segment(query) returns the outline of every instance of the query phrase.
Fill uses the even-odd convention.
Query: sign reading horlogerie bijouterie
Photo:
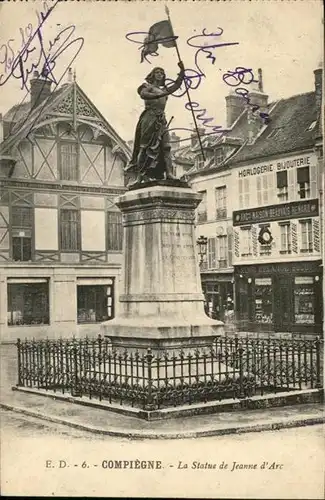
[[[238,171],[238,177],[240,178],[249,176],[253,176],[275,171],[285,170],[297,167],[308,166],[311,164],[311,156],[301,156],[303,157],[298,157],[274,162],[255,166],[251,167],[247,167],[242,169]]]
[[[257,208],[235,211],[233,213],[233,225],[238,226],[253,223],[258,223],[297,218],[311,217],[319,215],[319,210],[318,199],[313,199],[309,200],[306,200],[288,203],[273,205]]]

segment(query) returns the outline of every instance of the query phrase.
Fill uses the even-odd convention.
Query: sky
[[[140,45],[127,41],[126,34],[133,32],[148,32],[151,25],[167,18],[164,7],[167,2],[180,54],[186,68],[194,69],[197,48],[191,47],[187,42],[191,36],[207,33],[223,33],[216,37],[201,37],[191,43],[237,43],[213,49],[214,63],[203,54],[199,55],[199,66],[204,75],[197,89],[190,91],[191,100],[198,103],[198,109],[206,109],[205,117],[211,118],[210,125],[226,126],[225,97],[231,89],[223,80],[223,74],[240,66],[251,70],[256,78],[258,68],[262,68],[264,90],[269,96],[270,101],[314,90],[314,70],[323,62],[323,19],[322,2],[318,0],[267,0],[236,0],[220,2],[208,1],[135,1],[99,2],[85,1],[81,2],[68,1],[58,3],[40,28],[45,53],[49,53],[49,44],[65,29],[65,33],[73,32],[69,41],[77,40],[57,58],[54,73],[57,80],[63,75],[61,84],[67,82],[67,69],[71,64],[76,73],[76,81],[98,109],[124,140],[132,140],[138,118],[143,108],[143,103],[137,93],[137,88],[154,66],[162,66],[169,77],[176,78],[179,69],[177,65],[178,60],[175,48],[159,47],[159,57],[152,57],[149,62],[140,63]],[[0,75],[4,74],[1,83],[10,75],[10,57],[13,53],[15,58],[23,46],[22,34],[34,33],[38,27],[37,11],[46,11],[41,0],[24,2],[5,2],[0,4]],[[168,101],[166,111],[167,121],[173,116],[171,128],[193,128],[193,119],[190,111],[184,108],[187,102],[186,96],[179,98],[171,96]],[[21,89],[21,80],[12,76],[0,88],[0,113],[4,114],[13,105],[21,101],[26,96],[26,89]],[[38,68],[39,38],[34,37],[35,51],[29,54],[24,68],[33,69],[33,64]],[[25,83],[29,87],[30,76]],[[76,55],[72,65],[70,60]],[[6,72],[5,58],[8,66]]]

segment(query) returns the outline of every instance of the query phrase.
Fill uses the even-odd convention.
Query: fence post
[[[21,341],[18,337],[16,347],[17,345],[17,354],[18,372],[18,381],[17,386],[23,386],[22,376],[21,357]]]
[[[320,358],[321,342],[319,337],[317,337],[316,340],[316,388],[318,388],[318,389],[322,387],[321,380],[321,365]]]
[[[238,349],[239,359],[239,382],[240,386],[239,391],[239,399],[241,399],[245,398],[245,395],[243,383],[243,353],[244,351],[241,344],[240,344]]]
[[[73,369],[73,383],[71,389],[71,395],[75,397],[83,396],[82,395],[79,385],[78,368],[78,351],[76,345],[73,345],[72,349]]]
[[[145,357],[147,363],[148,369],[148,389],[144,404],[144,409],[149,411],[154,410],[155,406],[153,402],[152,385],[152,361],[154,356],[153,356],[150,348],[148,348]]]

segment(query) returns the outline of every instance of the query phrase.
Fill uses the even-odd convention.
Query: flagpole
[[[192,102],[190,97],[189,90],[185,82],[184,81],[187,97],[191,107],[191,111],[194,122],[195,127],[201,151],[203,158],[204,162],[206,160],[201,139],[198,128],[195,115],[192,106]],[[174,38],[175,46],[179,62],[183,62],[182,61],[178,47],[176,37]],[[172,24],[168,7],[165,4],[165,10],[169,20],[173,35],[174,35]]]

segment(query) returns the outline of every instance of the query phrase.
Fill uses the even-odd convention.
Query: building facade
[[[241,330],[304,333],[320,333],[322,328],[322,279],[321,236],[318,176],[318,159],[315,151],[309,150],[297,155],[273,158],[267,162],[250,163],[250,166],[234,168],[234,184],[237,194],[234,198],[238,202],[233,213],[234,239],[234,270],[238,326]]]
[[[227,303],[233,306],[236,329],[240,331],[303,334],[321,334],[323,322],[323,272],[322,261],[323,249],[323,197],[321,177],[323,172],[322,123],[322,68],[314,71],[315,87],[313,91],[270,103],[264,92],[261,69],[256,87],[250,87],[250,105],[233,91],[226,98],[228,132],[219,137],[203,136],[205,162],[198,147],[182,148],[175,157],[181,167],[184,155],[191,150],[192,169],[185,172],[194,189],[201,192],[203,199],[197,211],[197,236],[204,235],[208,240],[207,256],[201,270],[202,286],[207,300],[207,313],[225,320],[225,314],[220,314],[220,302],[224,301],[223,310],[228,311]]]
[[[114,316],[117,300],[122,248],[122,227],[121,214],[115,204],[116,197],[124,192],[124,167],[130,155],[129,148],[94,106],[70,74],[70,81],[54,92],[50,88],[50,82],[35,74],[31,83],[30,102],[14,106],[2,119],[2,140],[0,152],[1,167],[0,232],[0,323],[1,341],[13,342],[18,338],[40,338],[90,334],[98,334],[99,323]]]

